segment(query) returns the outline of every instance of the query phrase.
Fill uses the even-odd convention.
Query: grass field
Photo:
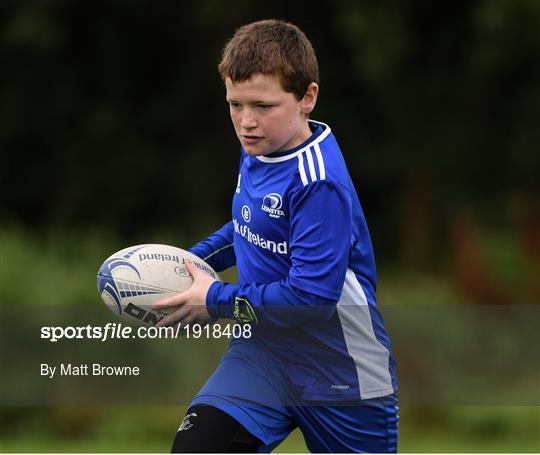
[[[25,425],[9,424],[6,419],[10,413],[3,413],[2,448],[3,452],[167,452],[184,409],[177,407],[116,407],[112,408],[81,408],[29,409],[30,418],[24,419]],[[516,452],[540,452],[539,428],[540,424],[540,408],[532,407],[463,407],[418,409],[406,408],[401,411],[399,446],[400,452],[475,452],[479,453]],[[301,433],[297,429],[274,451],[278,453],[307,452]]]

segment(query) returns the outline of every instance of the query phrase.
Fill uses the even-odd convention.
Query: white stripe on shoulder
[[[317,179],[314,163],[311,151],[309,148],[306,151],[306,156],[307,158],[310,175],[312,182],[315,182]]]
[[[298,167],[299,169],[301,179],[304,186],[305,186],[309,183],[308,182],[304,166],[304,162],[302,153],[301,153],[297,155],[299,163]]]
[[[317,158],[320,176],[320,180],[325,180],[326,175],[325,174],[325,169],[324,162],[321,151],[319,143],[315,143],[314,146],[315,153]]]

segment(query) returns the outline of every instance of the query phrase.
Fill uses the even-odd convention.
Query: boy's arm
[[[291,217],[291,258],[292,264],[288,276],[280,281],[261,284],[238,285],[215,282],[210,286],[206,298],[207,310],[213,319],[224,318],[236,319],[241,322],[252,322],[284,327],[306,323],[310,321],[331,318],[341,294],[347,269],[351,238],[352,209],[348,190],[339,184],[325,180],[310,183],[292,195],[290,207]]]
[[[189,251],[205,261],[216,271],[220,272],[236,264],[236,258],[233,245],[233,235],[234,229],[232,220],[214,233],[192,247]]]

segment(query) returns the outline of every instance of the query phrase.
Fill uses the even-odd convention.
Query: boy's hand
[[[190,261],[186,259],[185,268],[193,278],[193,284],[188,290],[174,295],[168,298],[157,301],[151,305],[153,309],[158,309],[179,306],[173,311],[157,323],[156,326],[168,326],[179,323],[183,325],[187,324],[208,322],[211,318],[206,308],[206,297],[210,286],[216,280],[204,272],[200,270]]]

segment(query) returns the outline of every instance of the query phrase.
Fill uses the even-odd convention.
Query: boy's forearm
[[[291,285],[288,278],[281,281],[263,284],[240,285],[217,282],[213,283],[208,292],[206,300],[207,309],[213,319],[226,318],[235,320],[242,323],[251,323],[269,325],[279,327],[289,327],[330,318],[335,311],[337,300],[320,296],[300,290]]]

